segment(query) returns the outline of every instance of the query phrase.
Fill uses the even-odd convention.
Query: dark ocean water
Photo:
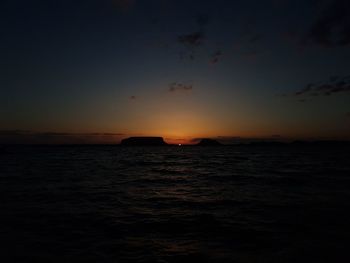
[[[345,148],[299,147],[238,146],[234,147],[172,147],[126,148],[114,146],[65,146],[8,146],[0,149],[0,262],[241,262],[350,262],[350,150]]]

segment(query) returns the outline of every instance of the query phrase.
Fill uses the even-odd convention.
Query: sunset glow
[[[328,263],[349,262],[350,218],[350,22],[350,0],[1,0],[0,9],[0,263],[46,262],[51,263],[79,262],[128,263],[162,262],[167,263],[197,262],[210,263],[234,262],[239,263]]]
[[[0,141],[47,143],[119,143],[121,139],[130,136],[162,136],[171,144],[190,144],[198,138],[238,138],[325,139],[348,140],[350,136],[349,103],[350,99],[349,52],[347,38],[340,32],[347,32],[341,14],[333,27],[341,29],[338,34],[319,36],[316,29],[328,15],[341,9],[342,1],[317,5],[307,1],[297,4],[293,1],[252,1],[259,12],[250,12],[251,1],[221,1],[217,3],[193,1],[125,1],[121,4],[114,4],[110,1],[90,1],[86,5],[79,1],[72,5],[65,1],[56,4],[32,5],[33,13],[25,13],[26,8],[9,2],[3,17],[9,21],[9,27],[3,33],[2,50],[6,50],[2,57],[2,68],[1,85],[4,89],[0,101]],[[289,14],[281,17],[282,12]],[[305,10],[301,15],[299,9]]]

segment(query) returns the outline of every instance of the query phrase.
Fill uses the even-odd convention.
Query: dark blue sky
[[[12,1],[2,1],[0,9],[1,33],[0,53],[1,69],[0,126],[2,137],[27,135],[53,137],[83,137],[88,140],[114,141],[129,135],[163,135],[170,141],[181,140],[185,142],[197,137],[237,136],[247,137],[318,138],[348,139],[350,132],[350,20],[350,2],[343,0],[289,0],[203,1],[159,0]]]

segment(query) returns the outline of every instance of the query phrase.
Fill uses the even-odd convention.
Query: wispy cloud
[[[181,92],[192,91],[193,89],[193,85],[191,84],[187,84],[189,85],[185,84],[176,82],[169,84],[169,92]]]
[[[192,32],[194,33],[180,35],[177,37],[177,41],[186,48],[185,52],[183,51],[180,52],[180,59],[185,59],[194,60],[196,51],[200,46],[202,46],[205,40],[205,36],[203,32],[198,31],[196,32]]]
[[[179,43],[180,43],[190,48],[194,48],[199,46],[202,45],[205,39],[205,36],[203,32],[192,32],[194,33],[180,35],[178,38]]]
[[[313,90],[313,88],[314,84],[307,84],[307,86],[306,86],[300,90],[296,91],[294,94],[294,95],[299,96],[306,94]]]
[[[315,83],[310,83],[308,84],[303,88],[293,93],[292,95],[300,97],[301,96],[311,96],[315,97],[320,96],[330,96],[334,94],[348,92],[350,92],[350,76],[342,76],[344,77],[336,76],[332,76],[327,81]]]
[[[213,54],[210,60],[210,64],[212,64],[213,65],[218,63],[221,58],[222,58],[223,54],[221,50],[219,50]]]
[[[192,61],[196,59],[198,54],[200,54],[199,50],[208,43],[213,41],[208,37],[207,30],[207,26],[211,23],[211,18],[209,14],[199,14],[194,17],[197,26],[194,30],[186,33],[177,35],[175,42],[183,48],[178,53],[181,60],[185,61],[187,60]],[[212,54],[208,53],[209,59],[209,64],[217,64],[220,60],[223,54],[222,50],[219,50]],[[203,48],[201,54],[205,54],[202,52],[208,52],[205,50]]]
[[[185,59],[194,60],[196,51],[199,48],[205,43],[206,39],[206,28],[210,21],[210,16],[207,14],[199,14],[196,16],[194,16],[196,22],[198,26],[197,29],[190,33],[182,34],[177,36],[177,42],[186,48],[186,52],[181,51],[180,56],[181,59]]]

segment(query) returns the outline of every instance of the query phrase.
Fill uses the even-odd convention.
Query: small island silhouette
[[[164,140],[162,137],[131,137],[122,140],[121,143],[122,146],[164,146],[168,145]]]
[[[219,142],[213,139],[206,138],[202,138],[204,139],[201,139],[199,143],[195,145],[200,146],[219,146],[223,145]]]

